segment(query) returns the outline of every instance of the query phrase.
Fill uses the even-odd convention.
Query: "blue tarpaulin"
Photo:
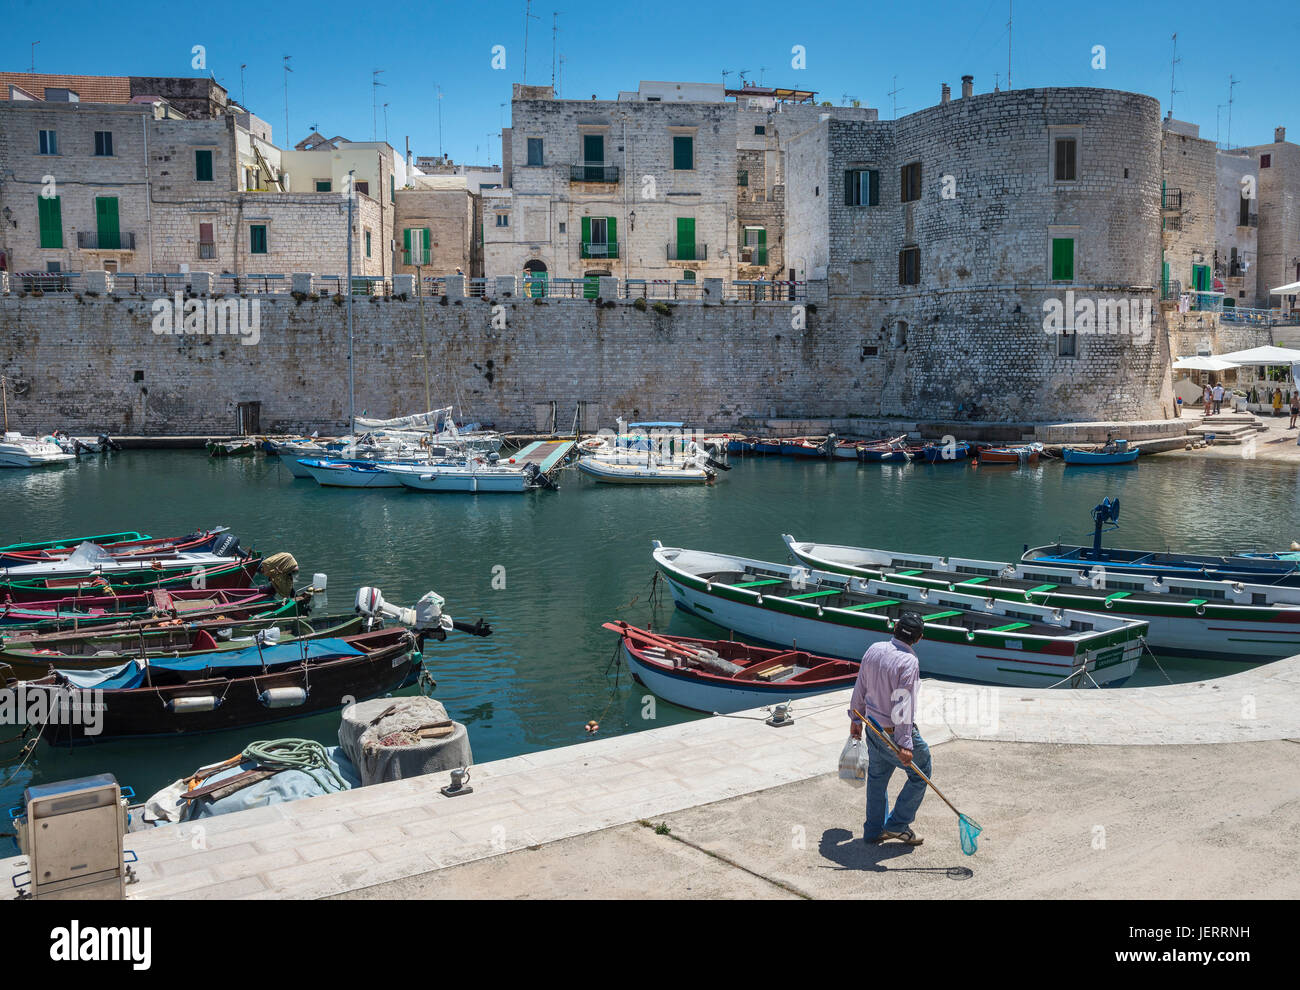
[[[152,658],[147,665],[154,670],[195,672],[216,668],[223,670],[245,668],[258,669],[297,662],[305,656],[309,659],[330,656],[357,656],[362,652],[340,639],[327,638],[283,644],[204,654],[192,657]],[[107,690],[139,687],[145,683],[145,668],[132,659],[116,667],[93,670],[55,670],[77,688]]]

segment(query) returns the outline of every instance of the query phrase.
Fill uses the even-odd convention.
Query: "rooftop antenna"
[[[562,85],[562,79],[563,69],[567,58],[562,54],[558,57],[558,70],[556,95],[558,98]]]
[[[443,96],[440,85],[436,83],[438,114],[439,157],[443,157],[442,117],[442,104]]]
[[[1175,81],[1176,67],[1182,60],[1176,55],[1177,47],[1177,32],[1172,34],[1171,78],[1171,83],[1169,107],[1168,113],[1171,120],[1173,118],[1174,104],[1174,98],[1176,93],[1181,92],[1175,88]]]
[[[552,66],[552,86],[553,94],[556,83],[556,61],[558,46],[558,12],[553,12],[553,43]]]
[[[1231,149],[1231,138],[1232,108],[1234,100],[1233,93],[1234,88],[1239,82],[1234,76],[1230,75],[1229,80],[1229,99],[1227,104],[1228,112],[1227,133],[1225,143],[1227,149]]]
[[[285,137],[286,147],[289,147],[288,142],[291,140],[290,135],[288,89],[288,74],[293,71],[289,65],[289,61],[292,57],[290,54],[283,56],[284,82],[285,114]]]
[[[736,73],[741,81],[741,88],[743,89],[745,85],[746,79],[745,80],[746,75],[750,70],[740,70]]]
[[[377,136],[378,132],[377,127],[378,108],[377,99],[377,88],[386,85],[379,81],[378,76],[386,70],[372,70],[372,140],[377,140]]]
[[[241,93],[241,104],[246,111],[247,109],[245,86],[245,75],[246,63],[240,65]]]
[[[384,129],[385,143],[388,143],[388,112],[389,103],[383,103]]]
[[[529,25],[528,21],[531,19],[541,19],[536,15],[531,15],[531,0],[526,0],[525,27],[523,70],[522,82],[527,85],[527,61],[528,43]]]
[[[723,70],[721,72],[724,88],[726,87],[726,81],[728,76],[734,73],[734,70]]]
[[[766,66],[760,66],[760,87],[763,86],[766,68]]]
[[[891,97],[893,109],[893,116],[896,120],[898,109],[899,109],[896,98],[898,93],[902,92],[903,88],[897,87],[897,75],[893,75],[892,79],[894,88],[886,94]]]
[[[33,41],[31,44],[31,59],[30,72],[35,73],[35,47],[40,44],[40,41]]]
[[[1007,89],[1011,90],[1012,69],[1012,35],[1013,13],[1013,0],[1009,0],[1008,5],[1008,70],[1007,74],[1008,82]]]

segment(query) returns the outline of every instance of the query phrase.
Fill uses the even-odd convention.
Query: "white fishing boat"
[[[462,460],[409,465],[384,465],[382,469],[402,486],[423,492],[474,493],[520,493],[551,485],[535,464],[512,465],[500,463],[495,454],[484,456],[471,456]]]
[[[401,482],[386,470],[386,462],[369,462],[323,458],[301,458],[296,463],[323,487],[364,488],[402,488]]]
[[[996,599],[1114,615],[1148,622],[1147,644],[1157,653],[1247,662],[1274,660],[1300,653],[1300,587],[1239,583],[1086,570],[1066,571],[1020,563],[909,553],[799,541],[787,534],[783,538],[795,559],[818,570],[992,597]]]
[[[831,657],[858,660],[872,643],[892,638],[893,625],[904,610],[920,612],[927,628],[918,654],[923,675],[974,682],[1031,687],[1119,685],[1134,673],[1143,651],[1142,638],[1149,626],[1143,621],[918,587],[726,555],[663,546],[655,540],[653,557],[679,608],[754,640]]]
[[[0,565],[0,581],[9,582],[74,579],[80,577],[101,575],[109,579],[138,572],[165,569],[170,572],[186,569],[201,573],[204,569],[229,565],[233,557],[241,556],[239,541],[232,538],[226,545],[223,553],[179,551],[164,548],[127,557],[116,556],[101,546],[87,542],[81,544],[67,557],[11,566]]]
[[[620,460],[607,456],[586,455],[579,458],[577,468],[600,483],[632,485],[684,485],[707,484],[715,481],[716,473],[710,468],[698,465],[694,460],[660,463],[652,456]]]
[[[32,437],[25,437],[19,433],[6,431],[0,441],[0,467],[28,468],[66,464],[75,459],[75,454],[65,452],[57,443]]]

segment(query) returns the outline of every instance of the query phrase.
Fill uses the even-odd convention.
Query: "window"
[[[39,244],[40,248],[52,248],[59,249],[63,247],[63,240],[61,216],[61,199],[57,196],[50,197],[38,196]]]
[[[696,271],[687,269],[689,270],[683,270],[682,277],[684,281],[692,282],[696,281]]]
[[[316,192],[323,192],[327,193],[332,191],[332,181],[328,179],[316,179],[314,182],[314,188]]]
[[[1239,226],[1249,226],[1250,214],[1250,207],[1252,200],[1248,198],[1244,194],[1240,196],[1239,208]]]
[[[250,236],[250,243],[249,254],[264,254],[268,253],[267,240],[267,227],[263,224],[257,224],[249,226]]]
[[[431,232],[429,228],[406,228],[403,233],[403,264],[410,265],[430,265],[430,258]]]
[[[216,247],[214,239],[214,226],[212,222],[199,223],[199,233],[198,256],[200,260],[212,260],[216,258]]]
[[[1055,143],[1055,160],[1054,177],[1056,182],[1069,181],[1075,181],[1077,177],[1077,138],[1056,138]]]
[[[921,162],[916,162],[903,166],[900,170],[900,198],[902,202],[917,201],[921,199]]]
[[[739,187],[748,187],[748,173],[745,169],[738,172],[737,183]]]
[[[558,226],[558,230],[560,234],[566,233],[566,222],[559,222]]]
[[[213,154],[211,150],[198,148],[195,152],[195,181],[213,181]]]
[[[353,185],[355,192],[360,194],[369,195],[368,181],[361,180],[363,181],[354,181]]]
[[[741,257],[741,262],[758,266],[767,266],[766,229],[746,226],[743,230]]]
[[[874,206],[879,204],[879,172],[873,169],[868,170],[845,170],[845,206]]]
[[[509,227],[509,213],[496,213],[496,227]]]
[[[915,247],[905,248],[899,252],[899,285],[918,285],[920,278],[920,257],[919,248]]]
[[[1271,168],[1271,154],[1262,154],[1260,157],[1260,168]]]
[[[97,247],[102,250],[121,250],[121,243],[119,220],[118,197],[95,197],[95,204]]]
[[[38,153],[42,155],[58,155],[57,138],[57,134],[55,130],[39,130],[39,148]]]
[[[1073,238],[1053,238],[1051,244],[1051,281],[1060,281],[1071,282],[1074,278],[1074,251],[1075,243]]]
[[[370,230],[364,230],[364,251],[365,257],[370,258],[371,256],[372,235]]]
[[[113,156],[113,143],[111,131],[95,131],[95,156],[104,157]]]
[[[618,258],[617,229],[617,220],[612,217],[584,217],[581,221],[581,247],[580,256],[584,258]]]
[[[543,138],[527,138],[527,166],[542,166],[544,163],[543,148]]]
[[[390,203],[395,203],[395,176],[390,174]]]
[[[673,139],[673,170],[693,170],[694,166],[693,159],[693,136],[675,135]]]
[[[1077,357],[1077,335],[1066,330],[1056,335],[1056,353],[1058,357]]]
[[[759,136],[765,135],[765,125],[755,125],[754,130],[754,135]]]
[[[670,254],[670,260],[677,260],[692,261],[697,260],[695,236],[695,218],[676,218],[676,251],[675,255]]]

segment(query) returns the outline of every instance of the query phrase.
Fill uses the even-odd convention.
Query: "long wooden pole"
[[[873,723],[854,709],[853,713],[878,737],[887,744],[892,751],[901,758],[901,754],[894,742],[877,729]],[[913,770],[923,779],[948,806],[955,813],[960,817],[961,813],[943,794],[923,772],[913,764],[905,764],[907,769]]]

